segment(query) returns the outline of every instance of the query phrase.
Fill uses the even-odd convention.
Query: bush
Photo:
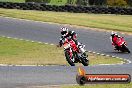
[[[26,2],[43,2],[43,0],[26,0]]]
[[[40,2],[48,3],[51,1],[49,0],[26,0],[26,2],[37,2],[42,3]]]
[[[130,6],[132,6],[132,0],[126,0],[127,4]]]
[[[86,6],[89,5],[89,0],[76,0],[76,4],[80,6],[82,5]]]
[[[77,1],[78,0],[67,0],[67,3],[73,5],[75,5]]]
[[[63,5],[67,4],[67,1],[69,0],[49,0],[51,1],[47,4],[54,5]],[[69,1],[74,1],[72,0],[71,0]]]
[[[106,0],[89,0],[89,4],[92,5],[100,5],[98,6],[102,5],[106,5]]]
[[[107,0],[107,4],[110,6],[127,6],[127,4],[126,0]]]

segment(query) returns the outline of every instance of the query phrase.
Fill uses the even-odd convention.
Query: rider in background
[[[112,44],[115,48],[116,51],[118,49],[117,42],[119,38],[121,38],[117,33],[112,31],[111,33],[111,37],[110,37]]]
[[[61,47],[65,41],[66,37],[68,39],[72,39],[76,44],[77,45],[78,45],[77,38],[77,34],[73,31],[69,31],[68,28],[64,27],[62,27],[61,30],[61,37],[59,43],[60,48]]]

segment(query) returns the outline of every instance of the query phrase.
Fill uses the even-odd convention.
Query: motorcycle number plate
[[[65,44],[63,45],[64,49],[67,49],[71,46],[69,44]]]

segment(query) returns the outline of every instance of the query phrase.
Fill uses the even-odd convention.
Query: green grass
[[[13,64],[22,65],[20,64],[25,65],[68,65],[68,64],[65,59],[63,51],[63,48],[58,48],[54,45],[52,45],[42,44],[23,41],[12,39],[11,39],[0,37],[0,64]],[[90,65],[101,64],[106,64],[121,63],[122,61],[123,60],[107,57],[101,56],[93,54],[90,54],[89,52],[90,64]]]
[[[51,1],[47,0],[47,3],[50,5],[63,5],[67,4],[67,0],[49,0]],[[24,3],[27,1],[25,0],[0,0],[0,2],[11,2]],[[74,5],[76,1],[76,0],[74,0],[73,3]],[[40,2],[41,2],[41,1],[40,0]],[[48,3],[48,1],[49,1],[49,2]]]
[[[13,39],[9,39],[0,37],[0,63],[3,64],[31,64],[31,65],[35,64],[39,64],[43,65],[48,64],[65,64],[65,60],[63,60],[64,57],[63,56],[62,49],[58,48],[55,47],[57,46],[54,46],[43,44],[34,43],[23,41]]]
[[[132,83],[129,84],[90,84],[92,85],[88,84],[90,85],[80,86],[76,85],[70,86],[63,86],[59,88],[132,88]]]
[[[93,14],[79,13],[75,13],[59,12],[55,12],[41,11],[37,11],[23,10],[7,9],[0,9],[0,16],[5,16],[19,18],[33,20],[39,21],[50,22],[66,24],[76,25],[81,26],[97,28],[101,28],[99,29],[100,31],[102,27],[104,29],[109,30],[122,31],[132,33],[132,16],[130,15],[114,15],[106,14],[108,15],[104,14]]]
[[[14,2],[21,3],[25,3],[25,0],[0,0],[0,2]]]

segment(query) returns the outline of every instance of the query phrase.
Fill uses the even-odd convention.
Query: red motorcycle
[[[67,61],[71,66],[75,66],[75,63],[79,63],[78,62],[83,64],[84,66],[88,66],[88,62],[89,62],[87,57],[89,56],[87,55],[86,54],[86,50],[84,50],[84,45],[80,44],[79,45],[78,47],[72,39],[66,39],[63,45],[66,59]]]
[[[116,50],[123,52],[127,52],[130,53],[130,51],[127,46],[127,44],[123,37],[119,38],[118,37],[117,42],[116,40],[114,47],[116,45],[115,49],[116,47]]]

